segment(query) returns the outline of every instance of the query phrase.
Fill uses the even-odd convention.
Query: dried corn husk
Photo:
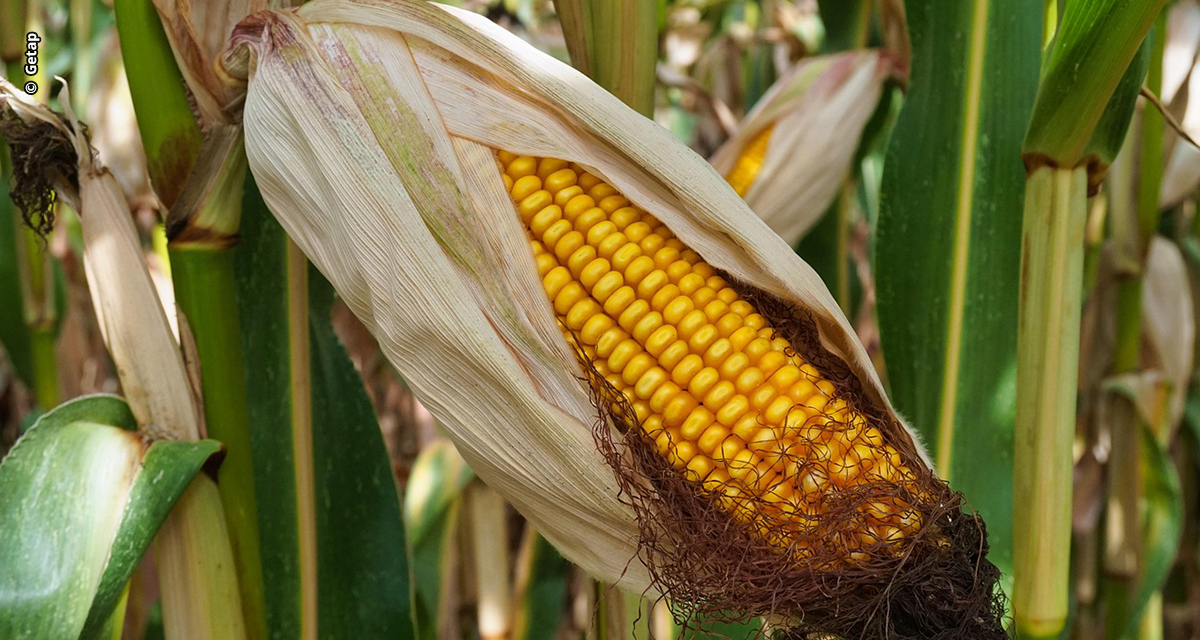
[[[41,181],[33,184],[17,184],[17,190],[51,188],[79,213],[83,233],[84,265],[97,321],[120,380],[122,392],[146,439],[200,440],[202,432],[198,392],[191,382],[178,346],[148,272],[124,194],[113,175],[95,158],[84,129],[70,108],[70,93],[65,83],[59,98],[67,117],[63,118],[31,100],[6,81],[0,78],[0,121],[14,148],[14,162],[28,162],[23,176]],[[205,473],[195,477],[156,535],[155,554],[166,634],[171,637],[247,638],[231,548],[215,483]]]
[[[926,456],[891,408],[871,365],[844,316],[813,270],[755,215],[704,160],[581,75],[477,15],[423,2],[317,0],[292,13],[263,12],[239,24],[221,65],[230,78],[247,83],[243,117],[248,161],[270,210],[380,342],[381,349],[443,425],[473,469],[568,557],[596,577],[633,591],[661,590],[664,576],[651,571],[655,559],[639,555],[639,521],[593,440],[592,427],[604,419],[594,406],[591,388],[580,381],[581,366],[559,330],[534,265],[527,238],[500,177],[493,149],[576,161],[646,209],[718,270],[792,306],[791,313],[812,318],[808,338],[848,368],[865,399],[887,416],[892,442],[902,443],[918,465]],[[783,613],[800,614],[792,602]],[[725,588],[716,577],[709,590]]]
[[[1196,77],[1195,69],[1200,53],[1200,3],[1193,1],[1173,3],[1169,10],[1167,35],[1163,63],[1162,99],[1171,109],[1185,133],[1194,139],[1200,136],[1200,77]],[[1165,146],[1167,155],[1160,192],[1160,203],[1163,208],[1176,206],[1200,186],[1200,150],[1183,140],[1175,142],[1169,128]]]
[[[712,165],[723,175],[729,176],[738,160],[764,131],[770,129],[765,155],[753,181],[744,195],[747,205],[790,245],[795,245],[827,210],[851,171],[851,166],[863,129],[878,105],[884,83],[892,72],[891,58],[876,50],[864,50],[805,59],[772,86],[743,121],[739,130],[711,158]]]
[[[109,171],[96,158],[70,106],[68,89],[64,87],[61,103],[68,116],[64,120],[0,78],[0,113],[11,112],[24,123],[29,134],[38,136],[45,156],[53,158],[60,164],[39,167],[55,176],[50,186],[79,213],[84,238],[84,264],[98,324],[121,381],[123,393],[140,426],[150,437],[193,440],[201,438],[200,417],[180,352],[148,272],[122,189]]]
[[[194,101],[201,126],[206,128],[212,125],[227,122],[226,108],[231,98],[230,87],[220,80],[215,62],[226,44],[228,36],[236,23],[247,14],[267,8],[267,0],[152,0],[161,19],[176,62]]]

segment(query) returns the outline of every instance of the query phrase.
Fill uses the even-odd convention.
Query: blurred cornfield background
[[[955,1],[845,0],[682,0],[635,1],[464,0],[457,5],[482,14],[565,62],[589,58],[588,74],[717,165],[724,145],[728,165],[758,139],[783,140],[746,171],[794,187],[773,199],[765,182],[742,194],[820,275],[857,330],[900,412],[919,431],[937,469],[988,521],[992,558],[1013,590],[1015,538],[1040,536],[1014,487],[1027,484],[1024,499],[1070,495],[1070,546],[1067,620],[1058,638],[1200,638],[1200,380],[1196,375],[1200,258],[1200,149],[1200,83],[1191,84],[1200,51],[1200,0],[1175,0],[1162,9],[1117,88],[1109,170],[1092,172],[1084,235],[1072,488],[1015,461],[1020,268],[1028,157],[1023,158],[1049,28],[1076,0]],[[151,0],[0,0],[0,52],[13,85],[37,82],[36,100],[64,107],[55,75],[68,80],[73,111],[90,127],[91,143],[121,186],[161,303],[184,311],[199,348],[204,389],[238,386],[232,430],[208,434],[230,450],[220,471],[256,487],[248,502],[221,489],[231,532],[260,545],[233,549],[240,562],[261,563],[263,570],[242,580],[251,637],[317,637],[305,612],[320,607],[321,637],[537,639],[677,637],[669,603],[611,589],[570,564],[494,492],[478,481],[357,320],[315,269],[306,268],[303,297],[287,286],[299,258],[248,179],[239,226],[206,234],[172,234],[164,221],[186,173],[171,179],[154,126],[134,103],[165,77],[177,82],[161,91],[183,95],[179,71],[161,70],[166,39]],[[0,216],[0,454],[6,453],[43,413],[75,397],[122,391],[98,326],[83,266],[84,236],[76,213],[59,201],[51,229],[31,230],[9,197],[1,197]],[[111,637],[164,638],[156,561],[147,554],[120,598],[124,619]],[[41,535],[0,518],[0,618],[20,575],[5,576],[4,548],[19,549],[15,535]],[[753,637],[762,621],[686,630],[689,638]],[[306,553],[317,553],[319,589],[291,567]],[[167,142],[196,163],[201,131]],[[782,100],[768,126],[751,114],[764,97]],[[36,75],[26,77],[27,32],[39,34]],[[306,307],[300,345],[286,324],[296,303]],[[231,345],[220,324],[232,308],[241,322]],[[2,190],[15,185],[5,150]],[[215,366],[204,352],[226,354]]]

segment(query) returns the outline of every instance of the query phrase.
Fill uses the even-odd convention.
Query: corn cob
[[[762,129],[746,146],[737,158],[725,179],[739,196],[745,196],[755,182],[763,166],[771,134],[774,128],[773,124]]]
[[[502,151],[497,153],[505,185],[528,232],[538,272],[565,336],[598,373],[627,400],[641,428],[677,470],[718,497],[722,504],[770,540],[804,554],[805,536],[817,525],[826,500],[841,491],[871,483],[911,483],[915,479],[894,448],[884,442],[881,432],[839,397],[833,384],[774,332],[772,325],[662,223],[631,203],[609,184],[564,160],[519,156]],[[852,560],[856,549],[894,544],[919,528],[919,515],[897,499],[883,499],[860,504],[855,533],[838,532]]]

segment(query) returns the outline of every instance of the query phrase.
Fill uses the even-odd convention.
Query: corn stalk
[[[1044,57],[1041,81],[1023,151],[1027,170],[1019,315],[1015,468],[1027,470],[1018,476],[1015,495],[1015,582],[1013,600],[1018,633],[1030,638],[1057,637],[1067,618],[1071,506],[1072,451],[1079,348],[1079,312],[1082,296],[1083,246],[1088,187],[1098,183],[1124,137],[1139,83],[1129,86],[1130,65],[1142,41],[1165,2],[1125,3],[1109,0],[1084,0],[1069,4]]]

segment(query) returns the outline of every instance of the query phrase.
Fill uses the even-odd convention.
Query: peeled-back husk
[[[379,340],[381,349],[446,429],[471,467],[567,556],[591,574],[632,591],[673,591],[673,584],[643,551],[647,514],[620,492],[637,484],[612,469],[593,437],[593,427],[613,422],[596,410],[593,386],[581,380],[580,364],[559,330],[537,274],[525,232],[499,177],[493,149],[575,161],[597,174],[660,220],[715,267],[805,332],[804,341],[843,371],[892,443],[916,466],[929,466],[924,451],[891,408],[861,344],[817,275],[745,205],[704,160],[574,70],[543,54],[478,15],[422,2],[316,1],[293,13],[259,13],[240,24],[222,62],[225,74],[248,83],[243,119],[249,164],[271,212]],[[790,601],[779,612],[795,616],[803,613]],[[803,587],[814,594],[823,588],[815,583]]]

